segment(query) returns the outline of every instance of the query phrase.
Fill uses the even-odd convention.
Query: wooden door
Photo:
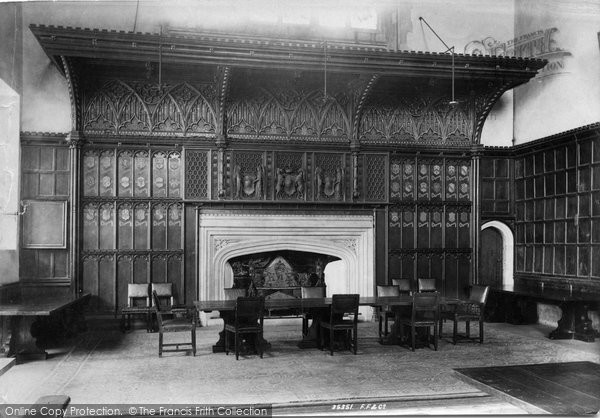
[[[486,228],[481,232],[480,239],[481,244],[480,251],[480,260],[479,283],[483,285],[498,286],[502,286],[502,277],[503,273],[502,269],[503,249],[503,241],[500,232],[495,228]]]

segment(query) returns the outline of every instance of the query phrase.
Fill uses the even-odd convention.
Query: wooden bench
[[[5,303],[0,306],[0,316],[11,317],[11,339],[9,345],[8,356],[15,356],[18,364],[30,359],[47,359],[47,352],[38,346],[37,340],[39,336],[32,333],[32,329],[35,329],[35,323],[41,318],[67,312],[70,314],[70,321],[63,324],[68,328],[67,333],[75,333],[83,328],[83,306],[91,296],[87,293],[79,296],[67,296],[52,298],[47,298],[38,297]]]
[[[523,312],[523,307],[529,302],[544,302],[554,304],[560,307],[562,314],[556,329],[549,334],[550,339],[576,339],[592,343],[600,334],[592,326],[592,322],[587,314],[590,309],[597,309],[600,301],[600,295],[596,293],[575,291],[564,289],[536,287],[521,285],[510,285],[500,287],[490,287],[491,296],[497,300],[499,311],[503,311],[506,319],[508,314],[513,320],[507,321],[512,323],[527,322],[527,314]]]

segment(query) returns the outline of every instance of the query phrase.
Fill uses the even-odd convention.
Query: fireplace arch
[[[224,296],[223,289],[232,286],[232,275],[227,273],[229,259],[247,254],[287,250],[320,253],[338,257],[346,266],[347,276],[344,285],[345,292],[370,296],[374,295],[374,231],[372,215],[322,214],[301,215],[289,214],[243,214],[231,212],[198,213],[198,238],[199,259],[198,278],[198,300],[220,299]]]

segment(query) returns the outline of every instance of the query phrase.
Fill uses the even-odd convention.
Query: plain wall
[[[598,33],[600,29],[600,3],[595,0],[518,0],[516,4],[515,32],[517,37],[539,30],[556,29],[552,34],[551,53],[540,58],[547,58],[550,62],[542,72],[528,83],[515,89],[515,139],[517,144],[530,141],[600,121],[600,49]]]

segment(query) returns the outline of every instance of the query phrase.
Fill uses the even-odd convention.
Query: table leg
[[[33,359],[47,359],[47,352],[37,346],[36,339],[31,333],[32,326],[37,319],[35,316],[17,316],[12,317],[11,326],[11,338],[8,356],[16,356],[17,360],[17,363]]]
[[[219,338],[217,342],[213,345],[212,349],[213,353],[218,353],[225,352],[225,341],[226,335],[225,328],[225,324],[233,324],[235,319],[234,312],[230,311],[220,311],[220,316],[223,320],[223,329],[219,333]],[[256,342],[254,342],[250,348],[250,344],[242,345],[241,350],[242,353],[246,352],[255,351]],[[235,351],[235,342],[234,335],[230,333],[227,337],[229,338],[229,347],[230,351]],[[263,338],[262,338],[260,342],[264,351],[270,349],[271,344]]]
[[[321,320],[325,316],[329,315],[329,308],[317,308],[315,309],[311,309],[310,311],[312,319],[306,335],[303,335],[302,340],[298,342],[297,346],[302,349],[315,348],[320,348],[320,343],[319,330],[320,326],[319,324]]]
[[[411,310],[411,306],[398,306],[392,308],[395,313],[395,318],[393,323],[390,327],[390,331],[388,335],[381,338],[380,344],[385,345],[396,345],[403,344],[402,335],[404,335],[405,340],[407,334],[403,334],[401,328],[399,318],[402,317],[410,316]]]
[[[558,322],[558,327],[550,333],[549,338],[554,339],[576,339],[588,342],[594,342],[596,336],[598,336],[598,332],[593,329],[592,322],[588,316],[588,307],[584,304],[580,302],[567,302],[561,302],[560,307],[562,314]]]

